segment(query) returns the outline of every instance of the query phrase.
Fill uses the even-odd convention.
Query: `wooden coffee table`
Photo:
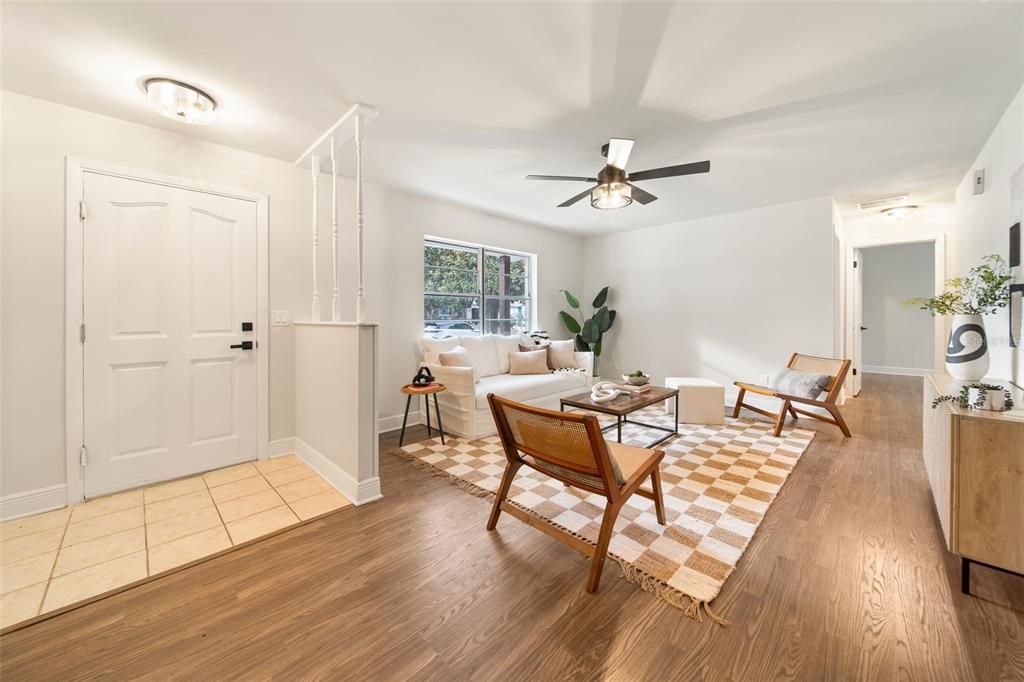
[[[560,408],[562,412],[568,407],[602,413],[616,417],[616,423],[603,427],[602,432],[615,428],[617,432],[617,441],[622,443],[622,424],[628,423],[667,432],[666,435],[645,446],[651,448],[678,434],[679,394],[678,389],[654,386],[642,394],[619,395],[615,399],[601,403],[593,401],[590,392],[560,398]],[[646,407],[661,403],[665,400],[675,397],[675,428],[671,429],[661,426],[628,419],[628,415]]]

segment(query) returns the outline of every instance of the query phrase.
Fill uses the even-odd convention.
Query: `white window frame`
[[[478,292],[471,294],[462,294],[442,292],[430,292],[423,288],[423,296],[434,295],[476,297],[480,302],[479,331],[457,330],[466,334],[473,333],[479,335],[487,334],[486,299],[500,297],[485,294],[485,256],[489,254],[514,256],[528,259],[525,286],[525,295],[520,298],[529,302],[528,330],[536,328],[537,312],[536,286],[537,270],[537,254],[512,249],[456,240],[448,238],[424,235],[423,248],[431,245],[457,248],[477,251]],[[421,322],[425,331],[427,319]],[[427,266],[423,263],[424,273]]]

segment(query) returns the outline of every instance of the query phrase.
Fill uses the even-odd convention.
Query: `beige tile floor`
[[[66,508],[0,524],[0,628],[8,626],[156,574],[350,504],[344,497],[293,455],[243,464],[201,475],[108,496]]]

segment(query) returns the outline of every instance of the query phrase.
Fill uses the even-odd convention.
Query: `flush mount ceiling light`
[[[218,105],[212,97],[198,88],[176,80],[165,78],[150,78],[144,82],[144,87],[150,107],[161,115],[174,120],[191,124],[204,125],[209,123]]]
[[[905,206],[893,207],[881,211],[882,215],[891,220],[896,221],[901,221],[910,217],[917,208],[917,205],[909,205]]]

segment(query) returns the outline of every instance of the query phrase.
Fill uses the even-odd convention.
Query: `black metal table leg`
[[[961,590],[963,594],[970,594],[970,560],[965,557],[961,557]]]
[[[437,393],[434,393],[435,412],[437,419],[437,429],[440,434],[442,444],[445,444],[445,435],[443,429],[438,400]],[[429,395],[427,401],[427,410],[429,414]]]
[[[617,440],[620,444],[622,441],[622,419],[621,415],[616,417],[617,421]]]
[[[402,447],[406,426],[411,400],[411,394],[407,396],[407,401],[404,414],[403,419],[400,436],[399,447]]]
[[[678,434],[679,432],[679,395],[678,390],[675,396],[675,433]]]
[[[432,431],[430,411],[429,400],[429,395],[425,395],[425,408],[427,420],[428,437],[432,437]]]

